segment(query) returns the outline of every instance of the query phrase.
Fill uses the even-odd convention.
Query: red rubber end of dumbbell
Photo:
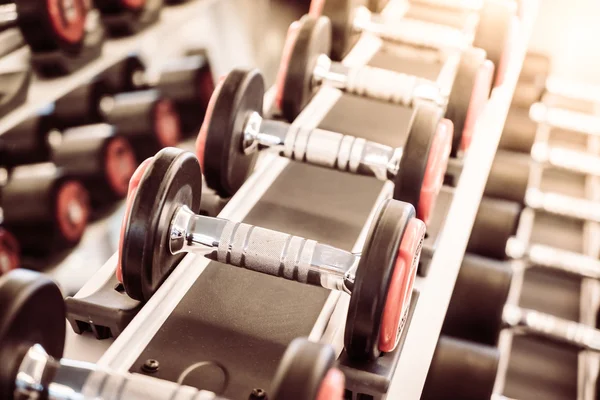
[[[285,43],[283,49],[282,56],[275,82],[276,89],[275,104],[278,109],[282,109],[283,96],[286,76],[287,74],[293,48],[299,33],[301,26],[299,21],[295,21],[289,26]]]
[[[87,16],[87,7],[85,0],[48,0],[46,4],[49,18],[53,29],[58,36],[63,40],[69,43],[74,44],[81,42],[85,34],[85,24]],[[65,5],[67,1],[71,4]]]
[[[412,295],[412,291],[416,274],[421,252],[422,244],[426,230],[425,224],[419,219],[413,218],[409,221],[402,238],[392,276],[383,313],[378,345],[379,350],[383,352],[391,352],[396,348],[403,330],[405,319]]]
[[[141,180],[145,172],[153,160],[153,156],[142,162],[133,173],[129,182],[124,216],[122,221],[118,249],[118,259],[116,271],[116,276],[119,282],[123,283],[122,268],[122,244],[124,240],[124,234],[134,198]]]
[[[181,137],[181,129],[179,116],[172,101],[168,99],[160,99],[156,104],[154,110],[154,115],[155,131],[158,142],[161,147],[169,147],[177,145]]]
[[[325,1],[327,0],[312,0],[310,5],[308,14],[314,17],[318,17],[322,15],[324,7]]]
[[[145,6],[146,2],[146,0],[121,0],[122,5],[127,9],[129,10],[136,11],[141,9]]]
[[[492,86],[494,74],[494,64],[489,60],[485,60],[483,64],[480,67],[476,75],[475,82],[472,92],[468,110],[462,134],[460,148],[462,151],[466,151],[470,146],[474,132],[476,122],[486,106]]]
[[[20,267],[20,247],[16,238],[5,229],[0,228],[0,276],[7,273],[12,270]]]
[[[518,17],[514,16],[511,21],[508,34],[506,40],[500,60],[497,69],[496,79],[494,83],[494,88],[502,85],[506,76],[507,69],[514,54],[515,47],[519,40],[518,36],[520,31],[520,21]]]
[[[195,145],[195,152],[202,170],[203,172],[204,168],[205,150],[208,131],[211,121],[213,111],[218,97],[224,81],[227,76],[221,76],[218,81],[217,85],[213,91],[207,106],[204,119],[198,134]]]
[[[331,368],[326,375],[322,382],[320,386],[315,400],[342,400],[344,395],[345,383],[345,377],[343,373],[337,368]]]
[[[449,120],[444,118],[439,123],[432,143],[429,152],[426,170],[421,188],[419,201],[417,209],[417,217],[427,224],[430,218],[443,182],[452,146],[453,128],[453,123]]]
[[[107,180],[112,191],[121,199],[126,196],[130,179],[136,168],[136,161],[134,152],[128,141],[124,138],[120,137],[115,137],[107,145],[105,153],[105,168]]]
[[[82,184],[76,181],[68,181],[60,186],[56,195],[56,219],[58,228],[64,238],[70,242],[74,243],[79,241],[83,234],[87,225],[90,213],[89,196],[88,192]]]

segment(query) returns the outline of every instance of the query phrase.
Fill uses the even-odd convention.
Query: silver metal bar
[[[528,334],[544,338],[554,342],[568,345],[576,348],[582,350],[600,351],[600,331],[580,323],[563,319],[544,313],[534,310],[525,309],[512,305],[506,305],[503,311],[503,321],[507,327],[514,329],[516,333],[521,333]]]
[[[557,128],[577,132],[594,136],[600,136],[600,117],[578,112],[566,110],[558,108],[550,107],[542,103],[536,103],[530,107],[530,118],[535,122],[547,125],[553,128]]]
[[[213,218],[195,214],[185,205],[177,210],[170,226],[170,249],[173,254],[184,253],[194,253],[205,255],[214,251],[219,262],[244,268],[258,272],[321,287],[332,290],[340,290],[350,294],[354,284],[355,272],[360,258],[349,252],[303,238],[263,228],[219,218]]]
[[[536,143],[532,146],[531,155],[532,159],[536,162],[545,164],[552,167],[588,175],[600,176],[600,157],[594,154],[558,147],[554,147],[550,146],[546,143]]]
[[[556,193],[548,193],[532,187],[527,189],[525,197],[525,205],[533,209],[542,211],[561,216],[593,222],[600,223],[600,202],[593,201],[577,198]]]

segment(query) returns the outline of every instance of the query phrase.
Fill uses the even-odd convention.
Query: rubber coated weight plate
[[[368,5],[368,0],[317,0],[323,3],[321,7],[322,11],[322,15],[327,17],[331,20],[333,41],[330,56],[335,61],[341,61],[346,53],[356,41],[359,37],[359,33],[355,32],[353,28],[353,22],[355,10],[359,7]]]
[[[12,270],[19,268],[20,262],[20,250],[19,245],[15,237],[6,230],[0,227],[0,276],[9,272]]]
[[[437,106],[425,104],[421,104],[416,107],[412,119],[409,134],[404,149],[398,172],[395,179],[394,199],[406,202],[412,204],[415,208],[419,205],[423,183],[429,160],[430,151],[440,124],[442,117],[442,110]]]
[[[145,301],[149,299],[184,255],[171,255],[169,243],[169,229],[172,218],[178,208],[185,205],[195,212],[199,212],[202,187],[202,176],[197,158],[191,153],[173,148],[166,148],[157,153],[141,180],[129,211],[121,245],[121,263],[124,287],[128,295],[136,300]]]
[[[455,157],[459,150],[464,150],[470,143],[475,123],[488,99],[491,88],[493,76],[493,67],[486,58],[486,52],[480,49],[473,48],[467,50],[462,53],[458,68],[449,98],[445,116],[454,123],[454,133],[451,156]],[[464,140],[466,146],[461,146]]]
[[[512,268],[504,262],[496,262],[480,256],[466,255],[463,259],[448,308],[442,329],[443,334],[476,342],[496,346],[502,326],[502,316],[505,304],[507,300],[512,280]]]
[[[87,16],[87,8],[85,0],[47,0],[42,7],[38,0],[17,0],[16,4],[19,27],[24,37],[34,52],[44,52],[60,50],[75,54],[79,52],[83,45],[85,33],[85,23]]]
[[[474,400],[491,399],[500,359],[500,351],[495,347],[485,346],[441,335],[438,342],[422,393],[421,400]]]
[[[382,323],[388,292],[398,257],[400,245],[410,219],[414,218],[415,214],[414,208],[408,204],[388,199],[382,205],[373,221],[364,246],[357,270],[351,297],[345,329],[345,349],[351,358],[357,360],[374,360],[380,355],[379,345],[380,329]]]
[[[21,269],[15,270],[0,278],[0,344],[0,395],[1,399],[12,399],[14,394],[14,384],[17,371],[22,359],[29,347],[35,344],[41,345],[48,354],[56,358],[62,358],[65,336],[65,307],[62,295],[57,286],[48,278],[36,272]]]
[[[290,28],[298,31],[288,33],[288,40],[293,41],[288,60],[283,59],[280,68],[284,76],[282,80],[282,91],[280,107],[285,118],[291,122],[297,117],[313,95],[313,73],[319,56],[323,54],[329,54],[331,47],[331,24],[327,18],[304,15],[298,23],[298,27]]]
[[[497,83],[502,81],[501,77],[505,71],[506,64],[512,52],[513,18],[515,15],[515,7],[512,2],[504,0],[485,0],[483,9],[480,12],[480,20],[474,37],[473,47],[480,48],[486,51],[488,59],[494,63],[495,68],[494,81]]]
[[[208,186],[215,190],[222,197],[232,197],[246,180],[253,168],[256,160],[257,152],[249,155],[244,154],[242,147],[243,143],[243,132],[249,116],[254,112],[262,114],[264,91],[264,79],[258,70],[246,70],[236,69],[231,71],[214,94],[215,98],[211,113],[207,113],[201,132],[206,134],[203,159],[204,175]],[[199,143],[204,139],[199,138]]]
[[[491,258],[502,260],[506,259],[506,244],[509,238],[515,235],[517,228],[522,207],[519,203],[514,202],[485,198],[481,201],[467,246],[467,252],[472,253]]]
[[[283,356],[272,382],[272,390],[269,394],[269,398],[276,400],[310,400],[317,399],[320,394],[321,385],[328,373],[334,366],[336,359],[335,353],[331,347],[316,343],[313,343],[305,339],[296,339],[291,342]]]

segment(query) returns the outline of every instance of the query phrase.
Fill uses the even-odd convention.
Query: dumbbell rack
[[[499,141],[529,42],[539,6],[539,0],[526,2],[525,18],[521,26],[521,30],[504,83],[493,91],[490,100],[476,126],[473,142],[464,162],[464,168],[456,189],[456,193],[449,211],[444,229],[448,233],[444,239],[444,233],[433,258],[428,277],[417,282],[421,295],[406,340],[401,358],[388,394],[389,398],[419,399],[433,354],[458,273],[469,236]]]
[[[387,398],[419,399],[428,371],[454,285],[491,165],[501,134],[526,51],[539,4],[538,0],[527,2],[529,8],[526,12],[527,17],[523,23],[519,38],[504,84],[493,92],[491,99],[476,127],[473,143],[465,159],[465,166],[457,186],[455,196],[448,213],[446,222],[441,233],[442,238],[433,258],[428,276],[417,280],[417,288],[421,293],[408,332],[394,377]],[[90,343],[89,337],[78,337],[73,341],[73,332],[69,329],[70,338],[67,342],[67,354],[82,357],[81,351],[95,345],[96,353],[102,353],[110,341]],[[100,364],[119,368],[117,360],[122,354],[116,354],[116,349],[112,349],[100,360]],[[96,279],[108,278],[113,270],[117,256],[113,256],[98,273]],[[239,207],[244,208],[240,197],[243,193],[234,197],[228,208]],[[86,285],[77,295],[82,297],[95,285]],[[91,361],[99,359],[97,354],[85,358]],[[188,270],[189,260],[182,262]]]
[[[51,79],[44,79],[34,76],[31,83],[25,103],[10,112],[0,119],[0,135],[7,131],[72,90],[90,81],[99,74],[131,54],[136,54],[146,62],[151,74],[154,67],[159,69],[161,61],[193,47],[206,49],[210,60],[212,73],[215,77],[227,72],[232,66],[242,64],[256,64],[250,49],[251,45],[247,27],[236,11],[246,0],[194,0],[178,5],[163,7],[159,22],[137,34],[123,38],[105,40],[102,56],[70,75]],[[118,232],[123,213],[123,207],[119,207],[106,217],[89,225],[80,244],[63,260],[48,266],[47,272],[68,293],[78,289],[104,262],[115,251]],[[237,48],[234,53],[221,50]],[[28,48],[21,48],[18,52],[28,52]],[[216,35],[220,27],[224,33]],[[216,27],[219,22],[222,26]]]

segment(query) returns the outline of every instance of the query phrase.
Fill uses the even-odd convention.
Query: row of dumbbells
[[[25,101],[32,75],[32,67],[41,77],[52,77],[69,74],[101,56],[106,35],[116,37],[134,34],[157,22],[164,4],[182,3],[186,0],[167,1],[159,0],[100,0],[96,1],[76,0],[53,0],[45,2],[37,0],[17,0],[13,2],[4,2],[0,8],[0,70],[2,98],[0,102],[0,115],[4,115]],[[21,51],[25,45],[30,51],[27,55]]]
[[[491,89],[492,73],[484,51],[473,52],[468,41],[452,48],[451,54],[459,55],[449,68],[455,73],[464,53],[469,53],[460,86],[454,76],[442,88],[434,81],[375,68],[345,69],[345,65],[332,62],[332,42],[337,46],[344,38],[335,33],[339,26],[349,27],[350,18],[340,21],[339,16],[351,9],[353,2],[328,1],[313,5],[310,13],[291,27],[280,72],[275,107],[281,109],[283,118],[270,119],[263,116],[264,80],[257,70],[235,69],[216,86],[196,142],[196,154],[168,147],[140,164],[130,182],[120,241],[117,274],[128,297],[148,301],[186,253],[198,253],[221,262],[265,274],[348,293],[351,299],[345,329],[344,347],[350,358],[358,362],[370,361],[396,349],[405,327],[426,226],[420,218],[428,220],[442,183],[452,147],[456,156],[469,145],[463,134],[475,120]],[[395,181],[394,200],[385,200],[378,209],[360,255],[311,240],[237,222],[199,215],[204,175],[207,185],[226,198],[236,193],[251,172],[259,150],[269,148],[297,161]],[[64,309],[54,287],[38,276],[20,271],[7,274],[0,287],[0,296],[16,287],[28,309],[15,305],[1,322],[38,316],[28,331],[14,323],[0,339],[1,356],[13,360],[4,380],[8,400],[18,395],[25,398],[66,385],[86,397],[119,398],[217,398],[209,393],[148,377],[98,370],[93,366],[53,359],[61,356],[64,336]],[[321,85],[330,85],[350,93],[415,107],[406,146],[396,149],[337,132],[305,128],[289,123],[298,115]],[[294,365],[303,367],[292,372],[288,378],[275,378],[268,398],[302,399],[340,399],[343,395],[343,378],[333,367],[333,357],[323,349],[296,351],[305,357]],[[37,337],[42,325],[34,326],[40,320],[56,329],[48,340]],[[83,389],[59,380],[82,375]],[[333,9],[334,40],[329,18],[319,15]],[[443,90],[451,86],[457,92],[449,102]],[[90,385],[90,376],[95,376],[108,384]],[[284,370],[291,362],[293,353],[283,357]],[[44,308],[51,310],[42,317],[32,311]],[[39,302],[35,297],[43,291],[52,292]],[[30,349],[16,353],[15,347]],[[451,108],[457,115],[447,115]],[[446,65],[445,56],[439,63]]]
[[[507,127],[510,137],[505,143],[520,143],[523,154],[499,149],[493,163],[489,178],[468,245],[467,251],[460,270],[425,387],[423,399],[448,399],[453,398],[476,399],[491,398],[502,355],[497,347],[501,330],[508,329],[577,351],[587,350],[599,352],[600,331],[573,321],[561,319],[532,309],[526,309],[507,304],[513,280],[513,273],[520,273],[523,267],[535,267],[580,278],[600,279],[600,263],[597,259],[583,254],[532,242],[524,242],[516,236],[519,223],[530,223],[529,219],[520,219],[524,207],[536,212],[582,221],[599,222],[595,202],[556,193],[547,193],[528,187],[531,168],[548,167],[583,175],[597,175],[598,156],[559,147],[550,148],[546,143],[535,140],[535,132],[531,132],[532,125],[545,124],[551,129],[571,130],[571,135],[588,132],[581,129],[580,118],[588,121],[594,117],[582,113],[555,108],[542,117],[535,112],[546,105],[535,103],[532,107],[532,114],[537,120],[520,125],[522,138],[518,139],[515,125]],[[514,264],[513,260],[521,260],[523,264]]]
[[[3,216],[1,224],[2,236],[0,251],[4,260],[11,260],[1,269],[5,271],[18,267],[19,247],[24,256],[47,256],[78,244],[90,219],[100,217],[118,200],[125,198],[130,177],[139,163],[163,147],[176,146],[190,133],[198,130],[213,87],[211,72],[206,55],[201,52],[193,52],[183,57],[167,61],[153,82],[139,58],[133,55],[109,69],[91,81],[79,87],[0,136],[0,166],[7,174],[0,188],[0,208]]]

